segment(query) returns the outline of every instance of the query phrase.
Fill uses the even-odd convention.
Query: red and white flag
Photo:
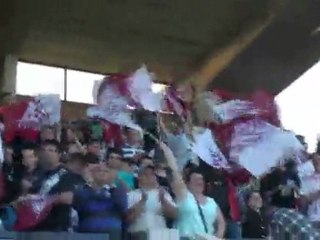
[[[228,163],[225,157],[220,150],[217,145],[213,137],[211,130],[207,129],[203,129],[197,128],[196,129],[193,134],[194,141],[192,149],[194,153],[198,155],[199,158],[205,162],[213,167],[218,168],[226,168],[228,167]]]
[[[247,169],[254,176],[258,177],[268,172],[272,168],[284,163],[287,158],[291,158],[301,151],[303,151],[303,147],[293,133],[285,131],[272,125],[265,121],[257,119],[246,121],[235,125],[231,140],[230,153],[230,160],[237,163]]]
[[[17,221],[14,229],[17,231],[24,231],[30,229],[34,227],[43,221],[48,215],[52,209],[54,204],[54,197],[35,195],[29,195],[24,199],[20,201],[16,210],[17,216]]]
[[[131,97],[135,102],[137,105],[142,107],[143,109],[154,112],[159,112],[162,110],[161,108],[163,96],[162,93],[157,93],[153,92],[152,87],[155,78],[154,74],[149,72],[145,66],[142,66],[142,67],[133,73],[128,79],[128,89],[131,95]]]
[[[11,103],[4,105],[0,107],[0,113],[3,117],[4,121],[4,141],[9,144],[14,138],[14,137],[18,135],[26,140],[36,140],[40,129],[44,125],[52,125],[60,121],[61,102],[58,95],[40,95],[29,100],[25,100]]]

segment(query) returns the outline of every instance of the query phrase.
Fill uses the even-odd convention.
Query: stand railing
[[[311,222],[305,216],[294,210],[288,209],[279,209],[273,213],[270,229],[270,233],[271,239],[288,240],[320,240],[320,233],[319,229],[314,228]],[[0,229],[0,240],[92,240],[90,239],[99,240],[122,240],[120,232],[105,234],[85,234],[70,232],[71,233],[65,232],[28,232],[24,233],[8,232]],[[148,240],[179,240],[179,233],[174,229],[170,230],[153,230],[148,233],[135,236],[139,240],[143,239]]]

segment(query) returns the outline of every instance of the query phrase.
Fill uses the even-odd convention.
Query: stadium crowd
[[[320,239],[320,147],[314,154],[308,155],[304,138],[282,128],[273,96],[260,90],[245,98],[222,91],[196,92],[195,88],[186,86],[179,88],[168,85],[162,93],[152,92],[153,76],[144,66],[131,75],[113,74],[107,76],[93,89],[95,104],[87,109],[87,119],[70,122],[61,121],[61,101],[58,95],[40,95],[30,100],[10,103],[0,107],[3,151],[0,155],[2,166],[0,177],[0,219],[5,230],[21,232],[55,232],[108,233],[111,240],[124,239],[202,240],[221,239],[265,239],[271,237],[275,239],[292,239],[292,236],[280,237],[274,232],[279,226],[288,233],[296,233],[296,239]]]
[[[5,190],[1,200],[2,204],[1,217],[4,225],[10,230],[10,213],[9,209],[15,210],[21,201],[27,196],[38,194],[51,196],[53,204],[42,221],[28,229],[28,231],[75,231],[85,233],[109,233],[113,239],[144,239],[147,232],[156,229],[178,229],[181,239],[208,239],[208,235],[215,236],[220,239],[268,238],[271,209],[278,208],[296,209],[307,215],[315,227],[319,227],[320,219],[319,205],[320,199],[319,177],[320,169],[320,156],[317,152],[310,156],[311,160],[306,162],[303,169],[298,169],[294,161],[289,160],[285,164],[262,177],[259,181],[242,169],[230,172],[222,169],[216,169],[199,160],[190,159],[184,165],[178,164],[177,156],[189,156],[193,155],[188,148],[172,149],[182,145],[187,135],[182,129],[175,128],[175,134],[164,128],[161,142],[157,142],[148,135],[142,136],[140,132],[127,128],[123,129],[123,144],[116,147],[110,147],[103,140],[103,133],[96,123],[87,121],[88,129],[80,129],[71,124],[64,127],[58,137],[55,127],[42,127],[39,140],[31,142],[16,138],[11,145],[5,145],[2,172]],[[314,174],[306,174],[313,163],[315,170]],[[304,173],[303,178],[298,174]]]

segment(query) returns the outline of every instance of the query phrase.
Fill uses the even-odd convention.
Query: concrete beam
[[[192,82],[196,82],[198,90],[200,91],[206,88],[210,82],[222,72],[240,53],[254,41],[269,24],[271,21],[270,19],[264,23],[263,23],[254,29],[250,32],[236,39],[236,41],[227,47],[214,54],[204,65],[199,71],[199,72],[194,75],[190,81]]]
[[[288,0],[276,0],[270,3],[271,5],[269,13],[269,17],[263,22],[258,23],[253,27],[238,37],[229,45],[224,48],[218,50],[213,53],[196,73],[192,77],[189,81],[192,82],[196,82],[199,89],[200,90],[207,88],[210,83],[224,70],[228,67],[229,64],[233,61],[249,46],[254,42],[257,38],[274,20],[282,11],[287,4],[288,4]]]

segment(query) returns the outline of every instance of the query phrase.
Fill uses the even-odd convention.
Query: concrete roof
[[[175,81],[185,77],[196,71],[213,54],[233,43],[236,39],[254,27],[263,23],[277,7],[280,0],[118,0],[0,0],[0,53],[13,53],[26,60],[90,71],[104,73],[131,70],[146,62],[160,77],[160,81],[167,81],[173,78]]]
[[[195,84],[212,87],[219,87],[242,92],[251,91],[257,88],[264,88],[276,94],[319,59],[320,53],[320,34],[313,31],[320,27],[320,0],[150,0],[4,0],[0,0],[0,55],[16,54],[19,58],[34,62],[67,67],[76,69],[102,73],[131,71],[144,62],[158,75],[161,82],[174,81],[183,81],[188,77],[201,72],[199,79],[192,79]],[[249,32],[260,28],[252,37]]]

